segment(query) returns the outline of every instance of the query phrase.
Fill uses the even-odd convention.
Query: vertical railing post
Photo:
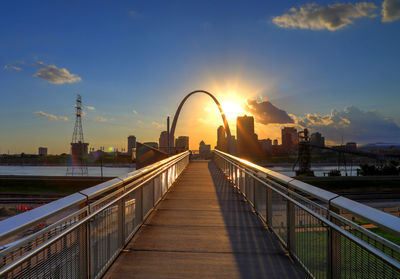
[[[252,195],[252,199],[253,205],[257,212],[256,197],[256,186],[257,182],[255,178],[252,178],[252,190],[253,188]]]
[[[122,199],[119,199],[117,203],[118,211],[117,210],[118,214],[118,229],[119,235],[118,233],[119,239],[119,244],[121,249],[124,246],[125,242],[125,205],[123,197]],[[123,191],[120,195],[121,195],[125,192]]]
[[[78,266],[79,264],[79,277],[82,278],[89,278],[90,275],[89,270],[88,252],[90,248],[90,241],[88,241],[88,226],[89,222],[85,222],[85,223],[80,225],[79,227],[79,231],[77,232],[78,236],[79,246],[79,258],[78,256],[79,261]],[[83,218],[89,215],[89,208],[87,208],[85,213],[82,213],[81,218]]]
[[[295,207],[293,203],[289,200],[287,200],[287,243],[289,252],[295,254],[296,249],[295,236],[295,220],[296,222],[295,215]],[[289,190],[294,190],[293,187],[289,186],[288,187]],[[291,193],[290,195],[289,193],[289,197],[292,197]]]
[[[268,187],[266,190],[266,220],[269,227],[272,228],[272,190]]]
[[[332,279],[341,278],[341,274],[340,270],[341,266],[341,237],[339,233],[332,228],[330,226],[328,229],[328,250],[327,248],[328,256],[327,254],[328,262],[328,267],[327,278]],[[329,203],[328,210],[340,214],[340,209],[333,206]],[[333,223],[337,224],[336,219],[329,214],[329,220]]]

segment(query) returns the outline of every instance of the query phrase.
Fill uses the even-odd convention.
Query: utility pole
[[[170,154],[170,118],[168,115],[167,120],[167,139],[168,147],[167,152],[169,156]]]

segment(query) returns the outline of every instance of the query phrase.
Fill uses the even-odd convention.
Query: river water
[[[67,166],[0,166],[0,175],[16,175],[39,176],[66,176]],[[134,170],[134,167],[103,167],[103,176],[108,177],[115,177],[123,175]],[[274,166],[270,167],[268,166],[267,168],[291,177],[295,176],[295,172],[293,171],[291,166]],[[335,166],[319,165],[312,168],[316,176],[324,176],[324,172],[327,176],[327,173],[331,170],[338,168]],[[88,167],[88,175],[91,176],[97,177],[101,176],[101,172],[100,167]],[[357,176],[356,169],[358,167],[353,167],[350,173],[350,168],[347,169],[347,175],[350,176]],[[346,173],[343,168],[341,171],[343,177]]]

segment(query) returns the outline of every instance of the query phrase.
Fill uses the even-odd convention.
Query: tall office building
[[[168,153],[168,135],[167,131],[162,131],[159,138],[159,150],[163,152]],[[174,139],[171,134],[170,137],[170,146],[171,148],[170,153],[174,153]]]
[[[136,137],[132,135],[130,136],[128,136],[127,151],[128,155],[131,156],[132,156],[134,148],[136,148]]]
[[[176,152],[178,153],[185,152],[183,151],[189,150],[189,137],[187,136],[180,136],[175,140],[175,144]]]
[[[258,141],[258,137],[254,132],[254,117],[245,115],[241,117],[242,116],[237,117],[237,142],[239,155],[250,156],[260,155],[261,151]]]
[[[221,151],[226,152],[228,151],[228,143],[227,139],[225,135],[225,129],[222,125],[218,127],[217,132],[217,149]]]
[[[282,136],[282,147],[283,151],[289,151],[297,147],[299,140],[298,136],[297,129],[293,127],[285,127],[281,130]]]

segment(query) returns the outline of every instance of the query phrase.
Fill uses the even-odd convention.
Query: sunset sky
[[[74,125],[74,105],[77,94],[81,94],[86,114],[83,119],[85,139],[91,147],[110,146],[125,148],[127,135],[135,135],[139,141],[157,141],[161,131],[166,129],[166,116],[173,116],[180,101],[188,93],[196,89],[207,90],[214,94],[227,109],[231,128],[235,132],[235,114],[255,115],[258,138],[280,138],[280,128],[286,125],[310,128],[312,132],[319,131],[332,143],[354,141],[358,143],[387,142],[400,142],[400,0],[368,1],[213,1],[1,1],[0,6],[0,91],[0,153],[37,153],[38,146],[47,146],[51,154],[68,152]],[[222,122],[215,104],[206,96],[198,95],[189,99],[182,111],[175,136],[189,135],[192,149],[197,149],[201,139],[214,146],[216,142],[216,129]]]

